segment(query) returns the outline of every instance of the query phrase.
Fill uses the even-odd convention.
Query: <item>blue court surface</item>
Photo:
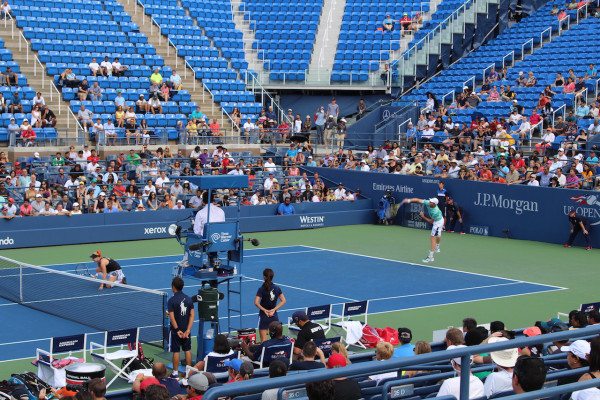
[[[257,327],[257,311],[253,304],[254,296],[262,281],[262,271],[266,266],[275,270],[275,281],[282,289],[288,301],[279,314],[280,320],[286,321],[293,311],[310,306],[334,304],[334,314],[341,314],[341,303],[370,299],[369,314],[395,311],[560,290],[564,288],[473,273],[462,272],[441,267],[417,264],[305,246],[289,246],[285,247],[250,249],[246,251],[242,271],[243,316],[242,327]],[[0,330],[0,361],[34,357],[36,347],[48,348],[49,337],[83,333],[94,333],[95,329],[0,299],[0,320],[3,326]],[[129,283],[136,286],[169,292],[173,266],[181,259],[180,255],[119,260],[124,269]],[[189,294],[197,294],[200,281],[188,279],[185,291]],[[77,264],[63,264],[46,267],[64,271],[72,271]],[[227,303],[227,298],[220,305],[221,322],[225,322]],[[99,342],[101,337],[96,333],[89,338]],[[107,315],[99,318],[110,318],[110,310],[106,309]],[[234,321],[233,326],[239,326],[238,322]]]

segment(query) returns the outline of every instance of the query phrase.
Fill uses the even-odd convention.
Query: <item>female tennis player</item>
[[[259,310],[259,333],[261,341],[262,342],[266,341],[270,322],[279,321],[277,311],[286,304],[286,300],[281,288],[273,283],[274,273],[272,269],[266,268],[263,272],[263,276],[264,282],[259,288],[256,295],[254,303]]]
[[[96,271],[100,276],[101,279],[106,281],[115,282],[126,284],[126,279],[122,269],[119,263],[111,258],[103,257],[101,252],[102,251],[98,250],[89,256],[97,265]],[[113,287],[101,283],[99,289],[108,288]]]
[[[434,261],[434,253],[440,253],[440,247],[441,237],[445,222],[442,212],[438,206],[439,201],[438,198],[422,199],[414,198],[403,199],[402,204],[413,203],[421,203],[427,211],[429,218],[422,211],[419,216],[428,223],[432,224],[431,237],[430,241],[431,247],[427,258],[422,261],[428,263]]]

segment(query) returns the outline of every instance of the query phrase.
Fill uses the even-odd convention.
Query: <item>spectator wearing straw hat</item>
[[[485,380],[484,387],[485,396],[488,398],[496,394],[504,392],[512,391],[512,379],[513,371],[518,355],[518,350],[515,348],[497,351],[490,354],[492,360],[496,367],[496,371],[490,374]],[[495,337],[493,336],[488,339],[487,343],[490,344],[509,341],[508,339],[503,337]]]
[[[450,395],[460,399],[460,387],[461,357],[451,358],[451,365],[455,372],[456,371],[459,376],[447,379],[443,383],[437,395],[439,397]],[[482,382],[472,374],[469,375],[469,399],[481,398],[484,394],[484,387]],[[447,350],[466,348],[466,345],[449,345]]]

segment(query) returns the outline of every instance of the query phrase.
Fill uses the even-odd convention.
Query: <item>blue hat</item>
[[[292,320],[294,324],[298,324],[299,321],[306,321],[309,319],[305,311],[297,311],[292,314]]]
[[[232,359],[224,362],[224,365],[236,371],[239,371],[242,364],[242,360],[238,359]]]

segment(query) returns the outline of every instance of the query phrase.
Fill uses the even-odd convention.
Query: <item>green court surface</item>
[[[445,233],[443,237],[441,254],[437,254],[433,266],[564,287],[564,290],[450,304],[374,314],[369,317],[369,324],[378,327],[390,326],[395,328],[405,326],[412,329],[414,340],[431,340],[433,330],[459,325],[464,317],[473,317],[482,323],[498,320],[503,320],[510,329],[533,325],[535,321],[553,318],[557,312],[567,312],[583,303],[600,301],[597,286],[600,276],[600,254],[597,250],[589,251],[579,248],[564,249],[562,246],[537,242]],[[421,263],[427,252],[429,237],[428,231],[392,226],[358,225],[310,230],[262,233],[251,235],[261,240],[261,247],[305,245],[408,262]],[[98,249],[116,259],[178,254],[182,252],[181,246],[173,239],[65,246],[1,251],[3,256],[38,265],[87,261],[90,253]],[[13,372],[33,369],[30,359],[0,362],[0,380],[5,379]],[[314,280],[326,280],[339,290],[335,276],[324,272]],[[148,345],[144,353],[160,358],[167,356]],[[367,259],[361,267],[368,271],[377,259]],[[377,286],[369,288],[373,298],[377,297]],[[253,293],[247,293],[247,302],[253,302]],[[23,329],[44,329],[36,326],[24,326]],[[276,271],[278,265],[267,265]],[[387,279],[384,273],[380,278],[382,282]]]

